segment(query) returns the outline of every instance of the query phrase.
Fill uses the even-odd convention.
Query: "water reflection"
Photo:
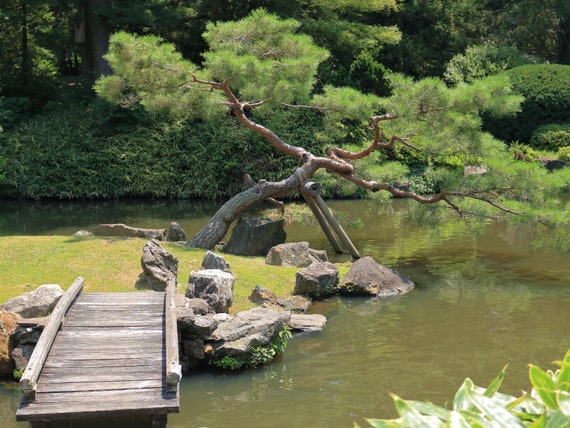
[[[508,228],[501,224],[471,225],[457,222],[428,227],[410,222],[408,206],[402,202],[389,205],[360,201],[336,201],[329,205],[362,220],[366,227],[348,230],[359,250],[398,270],[416,282],[417,288],[411,294],[389,301],[335,298],[316,303],[311,310],[328,316],[328,324],[323,332],[294,338],[281,358],[267,368],[238,374],[194,373],[184,378],[181,387],[181,414],[169,416],[169,427],[185,428],[196,427],[349,427],[367,417],[393,417],[395,413],[389,391],[410,399],[430,400],[438,404],[448,402],[465,377],[470,376],[476,384],[485,385],[508,363],[509,367],[502,391],[515,394],[528,386],[527,363],[533,363],[548,369],[570,346],[570,257],[546,250],[532,251],[530,243],[535,231],[528,227]],[[104,206],[87,204],[81,212],[76,212],[67,205],[31,209],[40,226],[24,215],[26,207],[0,208],[0,218],[11,225],[0,233],[67,233],[103,222],[121,222],[142,227],[164,227],[175,219],[191,234],[204,224],[216,205],[175,204],[156,201],[148,205],[112,202]],[[287,225],[288,241],[309,240],[313,247],[331,250],[317,226],[312,224]],[[12,391],[0,386],[0,419],[12,422],[18,399]],[[347,260],[347,256],[336,256],[336,260]]]

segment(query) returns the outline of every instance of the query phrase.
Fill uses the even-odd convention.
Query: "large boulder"
[[[314,250],[309,247],[309,243],[305,241],[300,242],[295,242],[279,244],[271,248],[266,257],[266,264],[276,266],[303,267],[308,267],[311,263],[320,261],[325,262],[329,260],[325,250]]]
[[[166,229],[149,229],[132,227],[124,224],[100,224],[94,228],[93,234],[96,236],[109,236],[132,237],[139,237],[143,238],[163,240],[166,234]]]
[[[266,257],[265,263],[269,265],[278,266],[301,267],[308,267],[313,261],[309,252],[309,243],[305,241],[301,242],[295,242],[279,244],[271,248]]]
[[[12,350],[10,338],[12,334],[17,327],[17,321],[20,317],[15,313],[0,309],[0,375],[11,375],[14,368],[14,364],[11,355]]]
[[[171,222],[168,229],[166,237],[166,240],[172,242],[185,242],[187,239],[187,235],[183,228],[176,222]]]
[[[147,285],[154,290],[165,291],[169,278],[176,278],[178,271],[178,259],[173,255],[162,247],[157,240],[153,239],[146,244],[143,248],[141,259],[141,265]]]
[[[261,308],[256,308],[239,313],[229,321],[224,323],[219,324],[215,331],[211,334],[212,348],[211,356],[214,358],[221,358],[225,356],[241,357],[245,357],[253,347],[268,345],[279,333],[283,328],[289,325],[291,317],[290,312],[280,311],[276,312],[269,309]]]
[[[4,310],[16,313],[23,318],[41,318],[49,315],[55,307],[58,301],[63,294],[63,291],[59,285],[55,284],[43,284],[35,290],[13,298],[6,301],[2,306]]]
[[[245,256],[266,256],[270,249],[274,246],[285,242],[286,238],[286,233],[284,229],[284,220],[282,219],[275,221],[269,219],[259,218],[240,218],[235,226],[228,242],[224,249],[224,251],[230,254]]]
[[[339,286],[339,292],[343,295],[359,295],[383,297],[388,297],[407,293],[413,290],[415,284],[407,278],[396,271],[382,265],[371,257],[363,257],[352,264],[348,272],[342,280]]]
[[[233,291],[235,279],[230,273],[217,269],[207,269],[195,272],[191,272],[189,278],[188,285],[185,296],[189,298],[200,298],[206,300],[211,307],[218,313],[227,312],[232,303],[233,297]]]
[[[229,263],[220,255],[216,254],[213,252],[208,250],[205,254],[203,258],[202,265],[201,265],[203,269],[218,269],[226,272],[231,273],[231,267]]]
[[[321,298],[329,296],[336,293],[339,280],[339,273],[337,268],[333,263],[327,262],[317,262],[312,264],[308,267],[296,273],[296,282],[293,294],[298,295],[305,295],[314,298]]]

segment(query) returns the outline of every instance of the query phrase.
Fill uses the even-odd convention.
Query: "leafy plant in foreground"
[[[570,426],[570,348],[563,360],[555,362],[560,368],[554,372],[550,370],[545,371],[534,365],[529,365],[529,376],[532,386],[530,393],[525,393],[519,398],[497,392],[504,378],[506,366],[486,389],[475,386],[468,377],[455,394],[452,410],[426,402],[405,400],[393,394],[393,398],[400,418],[396,419],[365,419],[369,426],[376,428],[417,427],[508,427],[557,428]],[[354,427],[361,427],[356,422]]]

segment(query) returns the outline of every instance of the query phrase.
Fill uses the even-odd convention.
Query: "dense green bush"
[[[487,76],[493,75],[512,68],[526,64],[534,64],[539,62],[537,58],[522,54],[513,47],[505,46],[497,46],[486,44],[484,45],[472,46],[467,48],[464,53],[455,55],[448,63],[444,74],[444,78],[448,84],[455,85],[464,82],[469,83]]]
[[[514,90],[522,94],[525,98],[521,112],[517,113],[514,117],[498,119],[486,114],[484,127],[495,136],[508,142],[517,141],[524,143],[529,143],[534,131],[540,126],[548,124],[558,124],[570,123],[570,66],[557,64],[540,64],[538,65],[526,65],[514,68],[506,71]]]
[[[534,131],[530,141],[531,146],[542,149],[547,150],[555,151],[562,147],[570,146],[570,124],[550,124],[541,126]]]
[[[29,98],[25,97],[0,97],[0,132],[13,128],[14,125],[24,119],[30,114],[31,102]]]
[[[138,106],[122,109],[99,102],[87,106],[75,105],[50,109],[14,130],[1,133],[3,154],[7,161],[4,169],[0,168],[0,176],[5,175],[5,183],[11,195],[26,198],[96,198],[151,197],[181,198],[198,197],[210,199],[225,198],[244,189],[243,176],[247,173],[255,179],[279,180],[289,175],[298,164],[296,159],[280,154],[266,142],[239,124],[232,117],[222,116],[207,122],[196,120],[184,122],[173,122],[151,117]],[[314,112],[293,109],[267,119],[268,125],[286,140],[319,152],[320,147],[313,135],[318,119]]]

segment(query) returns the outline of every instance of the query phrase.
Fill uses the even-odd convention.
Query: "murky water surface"
[[[546,250],[530,252],[533,230],[523,227],[508,229],[504,225],[490,224],[479,234],[468,233],[461,225],[448,224],[437,227],[412,225],[407,204],[399,202],[391,205],[358,201],[330,202],[332,207],[362,221],[365,227],[347,230],[363,255],[370,255],[413,280],[418,286],[411,294],[389,301],[360,298],[334,298],[314,304],[312,311],[328,316],[328,324],[322,333],[294,337],[284,355],[267,368],[236,374],[194,373],[184,378],[181,387],[181,413],[169,416],[169,427],[183,428],[198,427],[224,428],[267,427],[352,427],[354,421],[362,423],[364,417],[394,417],[395,413],[390,392],[409,399],[429,400],[438,404],[449,402],[465,377],[469,376],[478,385],[487,385],[505,364],[509,365],[502,392],[515,394],[528,387],[527,364],[532,363],[548,369],[570,346],[570,257]],[[195,233],[217,207],[213,204],[152,202],[108,202],[88,204],[55,203],[51,204],[3,203],[0,207],[0,234],[66,234],[101,223],[120,222],[141,227],[167,227],[171,220],[177,220],[189,234]],[[4,427],[24,427],[13,420],[19,397],[13,385],[0,385],[0,425]],[[288,240],[310,240],[312,247],[331,250],[316,225],[296,224],[287,227]]]

